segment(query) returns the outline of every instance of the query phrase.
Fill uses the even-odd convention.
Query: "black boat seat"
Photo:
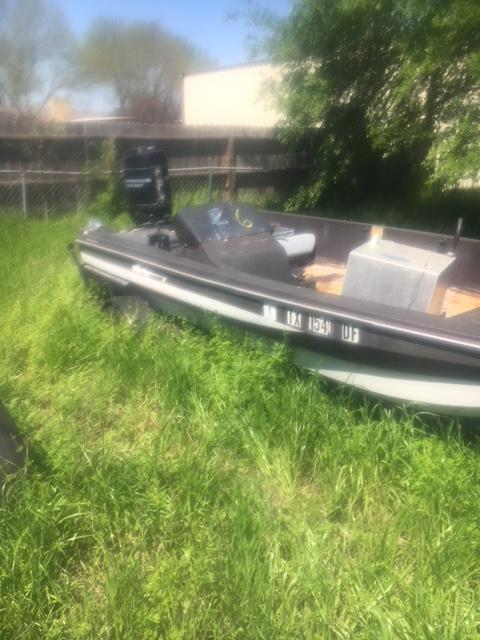
[[[313,233],[274,233],[274,237],[277,242],[284,250],[287,256],[291,260],[299,257],[303,257],[312,254],[315,248],[316,238]]]

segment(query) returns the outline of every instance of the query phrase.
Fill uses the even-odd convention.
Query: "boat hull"
[[[478,382],[456,378],[451,379],[400,371],[377,367],[337,358],[298,347],[295,352],[295,360],[298,365],[337,383],[344,384],[383,399],[438,413],[471,417],[480,416],[480,386]]]
[[[285,300],[261,288],[229,287],[225,274],[218,274],[216,279],[198,278],[198,266],[192,264],[192,271],[178,269],[135,253],[131,248],[125,251],[106,247],[102,242],[79,241],[82,268],[91,275],[108,284],[117,294],[140,295],[158,310],[197,320],[212,313],[248,329],[278,339],[287,334],[294,349],[296,362],[301,366],[331,380],[383,398],[446,414],[480,416],[480,351],[463,338],[446,338],[440,343],[431,340],[428,331],[403,327],[404,331],[392,333],[379,318],[370,321],[351,311],[342,313],[323,304],[309,307],[297,299]]]

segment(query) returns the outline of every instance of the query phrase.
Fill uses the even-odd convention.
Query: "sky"
[[[134,21],[155,21],[177,34],[187,38],[214,58],[221,66],[248,62],[249,56],[245,41],[251,29],[242,19],[232,20],[226,19],[229,13],[242,10],[245,5],[241,0],[56,0],[64,12],[75,34],[80,36],[86,31],[93,20],[98,17],[111,17]],[[283,16],[288,14],[292,0],[256,0],[256,4]]]
[[[247,41],[248,35],[252,33],[252,27],[242,18],[228,20],[228,15],[245,9],[245,0],[56,0],[56,4],[61,7],[75,36],[80,37],[87,31],[92,21],[100,17],[114,18],[129,21],[150,21],[158,22],[172,32],[188,39],[208,54],[220,67],[244,63],[251,59]],[[82,112],[111,112],[112,98],[109,91],[91,90],[70,95],[78,111]],[[253,0],[254,4],[271,11],[281,16],[288,15],[293,0]]]

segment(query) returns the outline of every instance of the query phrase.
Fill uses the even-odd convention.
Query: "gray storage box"
[[[349,256],[342,294],[348,296],[368,301],[381,303],[401,308],[436,314],[440,314],[446,290],[448,286],[447,277],[455,257],[382,239],[375,242],[368,242],[352,251]]]

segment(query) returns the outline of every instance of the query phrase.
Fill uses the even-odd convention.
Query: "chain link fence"
[[[23,215],[25,217],[48,217],[84,209],[103,188],[102,180],[95,179],[81,172],[42,171],[38,170],[21,171],[3,170],[0,174],[0,215],[6,213]]]
[[[106,174],[92,176],[82,171],[0,170],[0,214],[13,214],[28,217],[42,217],[46,218],[86,210],[107,187],[110,175]],[[261,169],[249,167],[198,167],[200,168],[170,169],[170,179],[174,212],[189,205],[236,198],[256,200],[267,192],[268,188],[244,187],[238,192],[238,181],[241,176],[254,177],[263,173]]]

